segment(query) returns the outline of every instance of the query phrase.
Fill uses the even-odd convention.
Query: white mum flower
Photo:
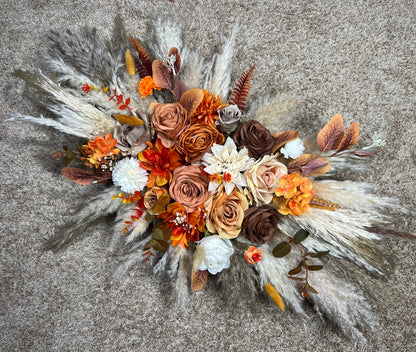
[[[148,176],[147,171],[140,167],[138,159],[134,158],[124,158],[116,163],[113,170],[112,175],[113,183],[117,186],[121,187],[121,190],[127,193],[132,193],[143,190],[146,185],[148,180]]]
[[[212,144],[211,153],[206,153],[202,159],[202,164],[206,166],[204,171],[212,175],[220,175],[224,184],[225,190],[228,195],[231,194],[236,185],[241,191],[242,188],[247,186],[245,178],[242,173],[250,167],[255,161],[253,158],[249,157],[247,148],[243,147],[240,151],[237,151],[237,147],[232,138],[228,137],[224,145]],[[211,181],[209,187],[209,191],[216,191],[219,185],[218,181]]]
[[[305,148],[301,139],[300,138],[296,138],[296,139],[287,143],[282,147],[280,151],[284,156],[286,158],[290,158],[295,159],[301,156],[302,155]]]

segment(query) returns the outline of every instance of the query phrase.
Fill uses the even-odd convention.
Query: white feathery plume
[[[131,243],[137,239],[145,233],[149,226],[150,222],[149,220],[146,220],[146,216],[144,215],[142,216],[141,216],[139,220],[134,221],[132,225],[133,228],[126,238],[126,243]]]
[[[372,311],[370,305],[363,295],[356,288],[349,284],[344,282],[340,277],[331,272],[322,270],[314,272],[311,276],[309,280],[311,284],[318,292],[318,294],[311,294],[307,297],[313,302],[315,310],[322,316],[326,316],[340,327],[344,334],[351,337],[356,341],[360,340],[366,341],[363,331],[374,332],[379,321],[376,316]]]
[[[115,125],[115,120],[104,112],[90,104],[86,103],[80,92],[66,88],[66,89],[57,84],[40,72],[37,75],[17,70],[16,74],[20,77],[37,86],[50,95],[58,102],[48,107],[48,109],[57,115],[57,123],[53,124],[46,122],[44,118],[39,119],[31,116],[16,114],[12,119],[17,117],[34,122],[54,127],[63,132],[86,138],[93,138],[99,135],[104,135],[108,133],[113,133]]]
[[[223,101],[227,100],[230,89],[231,77],[231,71],[230,66],[233,56],[233,54],[238,27],[236,25],[232,31],[231,36],[225,41],[223,52],[220,54],[215,54],[210,62],[207,64],[206,69],[207,74],[204,87],[210,91],[213,92],[221,97]]]
[[[265,284],[270,283],[273,285],[282,297],[287,305],[291,307],[296,313],[305,318],[309,319],[302,306],[302,299],[296,286],[294,281],[288,278],[288,272],[298,265],[296,256],[291,256],[289,255],[282,258],[277,258],[273,256],[272,251],[277,242],[273,240],[273,243],[267,243],[257,247],[262,250],[262,258],[255,266],[260,278],[261,285],[263,288]]]
[[[170,48],[175,47],[177,48],[183,60],[186,60],[186,55],[183,55],[182,27],[179,24],[172,21],[163,21],[159,19],[158,23],[154,28],[154,33],[156,37],[156,41],[149,41],[149,46],[153,51],[156,57],[153,59],[160,59],[162,60],[168,55]]]
[[[289,96],[276,96],[276,97],[265,99],[260,99],[252,104],[246,115],[249,116],[268,128],[272,133],[287,130],[291,128],[290,126],[293,118],[293,112],[300,103],[300,100]]]
[[[182,78],[185,84],[188,89],[194,88],[198,88],[202,86],[205,73],[205,67],[204,60],[196,53],[188,50],[187,61],[182,56],[182,61],[183,63],[180,72],[182,72],[181,78]]]

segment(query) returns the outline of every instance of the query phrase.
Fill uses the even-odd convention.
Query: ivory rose
[[[221,188],[214,196],[209,198],[205,204],[208,214],[206,221],[207,230],[212,233],[216,233],[223,238],[232,239],[238,236],[241,230],[242,223],[244,219],[244,213],[248,208],[248,203],[245,195],[236,188],[228,195],[223,188]]]
[[[254,163],[244,174],[246,180],[247,186],[251,193],[257,205],[264,204],[269,204],[273,198],[274,190],[278,187],[278,183],[281,177],[287,173],[287,167],[283,164],[277,161],[276,156],[266,155],[261,159]]]
[[[174,169],[173,176],[170,187],[169,192],[172,198],[181,204],[187,212],[193,212],[197,207],[205,202],[210,196],[210,194],[208,190],[209,180],[199,167],[195,165],[191,165],[187,166],[182,166]]]
[[[153,108],[152,119],[153,125],[158,137],[161,141],[164,147],[169,149],[173,147],[177,138],[186,128],[190,126],[190,118],[187,113],[187,110],[179,103],[171,103],[167,104],[156,104],[151,107]]]
[[[234,253],[234,249],[230,240],[224,239],[217,235],[205,237],[201,240],[197,248],[196,252],[196,256],[199,256],[200,253],[202,257],[200,262],[195,269],[200,271],[207,270],[214,275],[230,266],[230,256]]]

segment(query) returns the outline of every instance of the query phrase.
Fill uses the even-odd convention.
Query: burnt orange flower
[[[81,160],[84,160],[86,165],[98,168],[100,165],[107,164],[109,159],[112,159],[114,155],[118,154],[121,151],[115,147],[117,141],[111,134],[107,134],[105,137],[99,136],[96,137],[95,140],[90,140],[87,145],[83,145],[82,148],[87,156],[88,157],[82,157]]]
[[[151,76],[145,76],[140,82],[138,88],[140,95],[141,93],[142,98],[144,98],[149,95],[153,95],[153,89],[160,90],[162,89],[157,86],[156,86]]]
[[[162,220],[162,226],[171,230],[171,234],[170,238],[172,246],[182,245],[186,250],[189,246],[189,243],[199,241],[200,235],[205,231],[205,210],[202,205],[194,211],[188,214],[179,202],[174,202],[168,206],[167,210],[159,214],[158,218]]]
[[[155,186],[162,186],[170,182],[172,175],[172,170],[181,165],[182,165],[181,159],[178,153],[173,148],[166,149],[158,138],[153,146],[151,142],[146,142],[149,148],[139,153],[138,157],[140,161],[140,166],[146,170],[151,171],[148,178],[147,187],[151,188]]]
[[[216,120],[219,120],[218,111],[228,105],[223,103],[219,95],[212,94],[205,88],[203,100],[197,108],[192,116],[192,123],[200,123],[214,125]]]
[[[283,197],[280,202],[278,211],[284,215],[300,215],[304,212],[308,211],[310,207],[310,203],[313,196],[311,181],[307,178],[296,174],[292,174],[288,175],[284,175],[279,182],[279,187],[275,189],[275,194],[279,197]]]

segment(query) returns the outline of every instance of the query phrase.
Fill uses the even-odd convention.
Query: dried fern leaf
[[[138,53],[141,62],[146,71],[147,75],[148,76],[152,76],[152,60],[151,60],[149,55],[142,45],[136,40],[132,37],[131,40],[133,45],[136,49]]]
[[[246,103],[249,93],[251,76],[256,66],[252,66],[249,70],[244,72],[236,84],[233,90],[231,98],[229,104],[237,105],[240,110],[244,112],[246,105]]]

